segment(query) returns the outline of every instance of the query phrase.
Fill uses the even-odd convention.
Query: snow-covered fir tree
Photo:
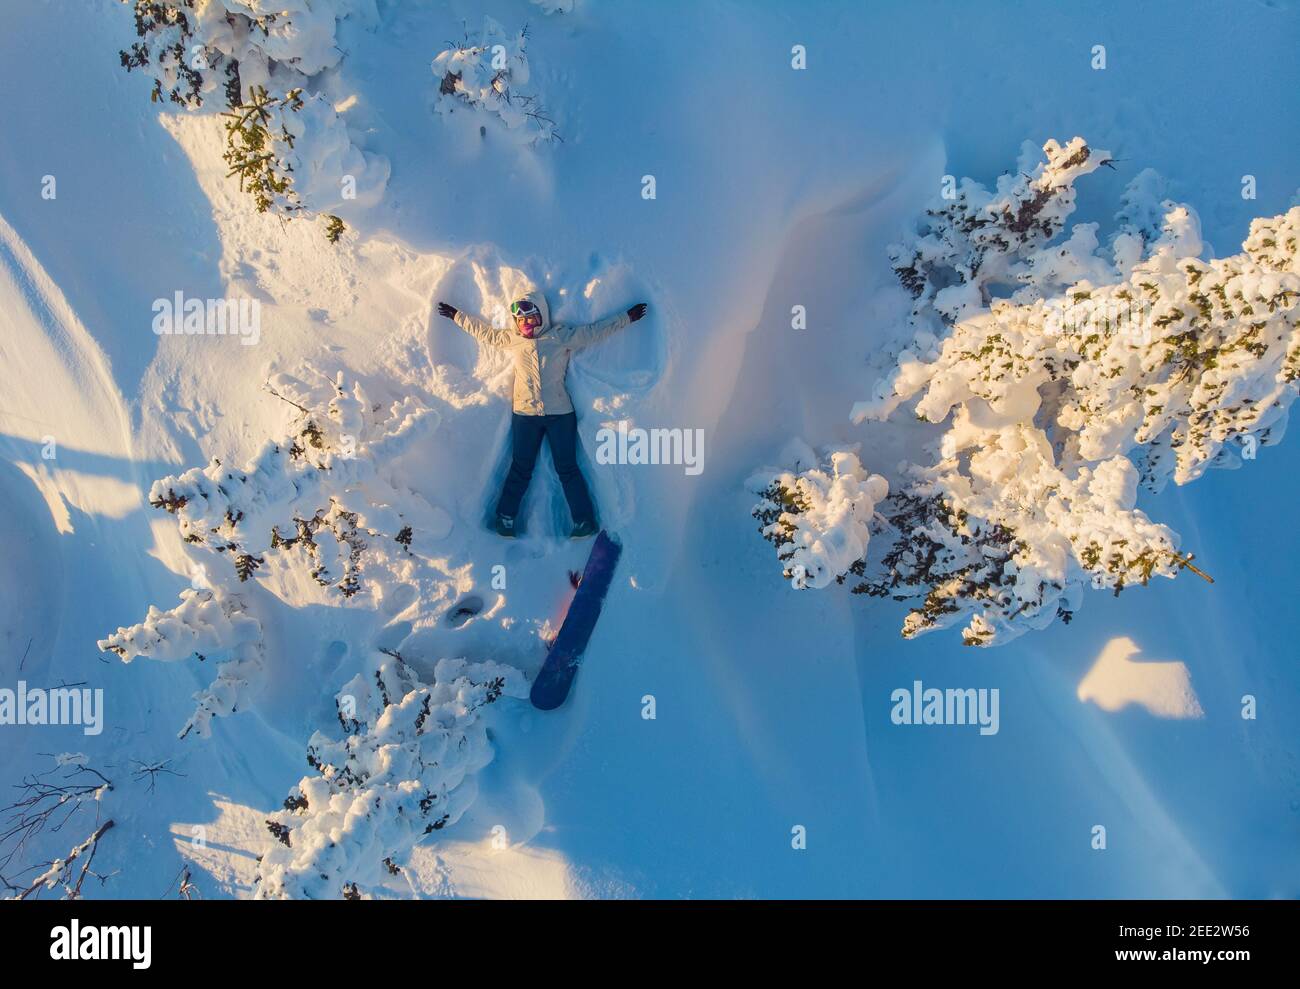
[[[288,437],[268,443],[243,469],[228,468],[220,461],[154,482],[149,503],[175,516],[181,537],[197,551],[212,553],[217,566],[195,565],[196,587],[182,591],[180,605],[166,612],[152,606],[143,622],[102,639],[98,646],[129,662],[138,656],[166,662],[215,660],[217,677],[210,686],[196,694],[197,709],[180,733],[207,736],[211,718],[235,713],[256,694],[265,660],[261,632],[264,622],[256,588],[259,578],[304,574],[336,601],[378,601],[397,584],[410,584],[425,596],[447,579],[435,546],[451,530],[451,516],[401,485],[403,452],[423,442],[439,422],[436,413],[409,397],[385,406],[370,400],[361,384],[308,371],[306,380],[285,374],[275,375],[267,386],[295,412]]]
[[[152,607],[143,622],[104,638],[99,646],[125,660],[216,662],[217,680],[196,695],[197,708],[180,735],[209,736],[212,718],[233,714],[253,702],[271,661],[262,630],[277,626],[281,601],[258,585],[292,582],[299,597],[306,575],[330,604],[378,609],[401,587],[431,607],[454,585],[437,543],[451,530],[451,517],[399,483],[409,470],[403,453],[419,454],[439,416],[412,398],[377,403],[359,383],[308,369],[298,376],[276,374],[266,388],[294,411],[287,437],[269,443],[240,470],[216,461],[154,483],[149,502],[174,516],[185,544],[228,564],[196,568],[206,585],[182,591],[180,604],[168,612]],[[503,697],[526,697],[529,682],[517,667],[457,658],[418,657],[419,672],[395,653],[357,642],[355,652],[370,657],[336,696],[341,738],[317,731],[308,742],[307,760],[316,773],[303,779],[267,823],[276,846],[260,860],[258,897],[364,897],[400,879],[413,845],[456,821],[475,798],[473,774],[493,758],[483,711]]]
[[[289,125],[291,115],[299,112],[303,106],[301,89],[290,90],[283,98],[273,98],[261,86],[250,88],[247,101],[239,100],[223,115],[226,120],[227,148],[223,155],[232,175],[237,176],[241,190],[253,196],[258,212],[276,211],[283,214],[301,209],[301,203],[292,181],[293,165],[291,159],[296,134]]]
[[[210,589],[188,589],[182,592],[180,605],[165,612],[152,605],[143,623],[122,629],[98,642],[100,650],[116,653],[125,663],[140,657],[163,662],[197,661],[214,663],[217,676],[210,685],[195,694],[196,709],[178,735],[184,739],[192,731],[201,737],[209,737],[211,719],[233,714],[255,695],[263,669],[262,624],[247,611],[241,596],[220,585]]]
[[[888,418],[909,402],[920,420],[943,425],[931,465],[906,465],[875,523],[887,546],[873,570],[862,556],[836,565],[834,577],[857,576],[854,592],[918,602],[902,627],[905,637],[961,622],[966,643],[989,645],[1072,616],[1088,586],[1115,591],[1189,570],[1209,579],[1179,547],[1178,535],[1137,508],[1138,482],[1158,491],[1170,478],[1186,484],[1212,466],[1234,466],[1280,438],[1299,380],[1300,208],[1254,222],[1241,254],[1205,261],[1196,213],[1187,205],[1150,200],[1164,188],[1155,173],[1142,172],[1126,192],[1114,234],[1103,248],[1095,224],[1077,224],[1066,239],[1054,241],[1073,208],[1072,181],[1105,159],[1077,138],[1064,147],[1048,142],[1045,162],[1001,181],[996,195],[965,179],[958,200],[937,202],[910,241],[893,251],[895,271],[917,300],[911,319],[914,335],[870,400],[854,406],[853,420]],[[787,532],[817,546],[859,545],[861,521],[829,517],[814,501],[795,494],[823,485],[824,471],[813,467],[775,489],[788,501],[780,528],[772,528],[770,497],[754,509],[779,551]]]
[[[338,64],[344,55],[336,39],[338,21],[351,15],[372,22],[376,15],[374,0],[278,0],[272,7],[254,0],[122,0],[132,9],[137,40],[119,54],[124,68],[151,71],[155,74],[153,98],[195,109],[216,96],[231,105],[257,86],[281,94],[304,86],[311,77]]]
[[[426,438],[439,422],[437,414],[410,397],[387,407],[370,401],[359,381],[348,388],[342,376],[310,385],[287,375],[277,375],[269,384],[274,393],[299,410],[291,437],[267,443],[252,461],[236,470],[215,459],[205,469],[195,468],[152,484],[149,503],[176,515],[183,539],[230,557],[241,582],[250,578],[270,557],[281,556],[306,567],[318,583],[348,597],[362,590],[364,553],[375,561],[418,553],[450,531],[451,519],[444,510],[424,504],[401,485],[393,466],[405,450]]]
[[[1041,149],[1046,160],[1039,160],[1039,150],[1026,141],[1015,171],[1000,176],[993,191],[970,178],[954,183],[928,208],[907,240],[888,249],[893,271],[915,299],[910,319],[917,330],[938,333],[946,326],[988,305],[992,289],[1018,283],[1030,258],[1057,236],[1075,207],[1074,181],[1111,162],[1111,153],[1090,148],[1080,137],[1063,146],[1051,140]]]
[[[461,113],[468,114],[472,122],[482,127],[493,124],[529,143],[559,140],[555,124],[536,95],[525,92],[531,76],[527,52],[527,28],[509,37],[497,21],[487,16],[478,43],[465,42],[440,52],[433,60],[431,68],[438,85],[434,106],[436,111],[445,117]]]
[[[119,54],[123,67],[154,73],[152,98],[192,110],[225,105],[226,162],[260,212],[326,216],[326,237],[337,244],[341,231],[338,211],[371,205],[381,198],[390,171],[387,160],[356,148],[334,103],[319,90],[318,76],[338,65],[344,55],[336,37],[339,22],[349,16],[371,25],[378,17],[373,0],[285,0],[269,10],[255,0],[122,0],[133,8],[137,41]]]
[[[336,696],[341,739],[317,731],[309,742],[307,760],[318,773],[303,778],[266,825],[277,842],[260,860],[256,892],[257,898],[362,898],[400,879],[413,846],[457,821],[474,799],[473,774],[493,759],[483,711],[503,697],[526,698],[529,685],[520,670],[493,662],[471,663],[463,659],[441,659],[434,668],[432,682],[422,682],[406,662],[396,655],[381,656],[368,675],[357,674]]]
[[[876,507],[886,496],[889,486],[882,476],[868,473],[860,463],[856,452],[851,450],[828,450],[824,463],[818,464],[809,450],[808,459],[813,465],[803,470],[758,474],[749,483],[762,499],[752,513],[760,521],[762,534],[777,547],[777,554],[784,566],[784,575],[797,587],[823,588],[833,581],[842,581],[853,565],[865,558]]]

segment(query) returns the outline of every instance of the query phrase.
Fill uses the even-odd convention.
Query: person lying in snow
[[[643,303],[595,323],[574,326],[550,323],[547,303],[541,292],[531,292],[510,306],[515,325],[514,329],[497,328],[444,302],[438,302],[438,312],[488,346],[510,350],[514,365],[512,433],[512,461],[496,510],[495,531],[504,536],[515,536],[515,518],[531,477],[544,435],[547,439],[573,520],[572,539],[592,536],[598,529],[595,510],[577,462],[576,415],[564,384],[571,352],[604,339],[644,316],[648,307]]]

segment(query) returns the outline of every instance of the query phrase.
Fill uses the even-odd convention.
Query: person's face
[[[541,318],[540,313],[535,312],[525,315],[515,316],[517,326],[520,333],[526,337],[532,337],[541,324]]]

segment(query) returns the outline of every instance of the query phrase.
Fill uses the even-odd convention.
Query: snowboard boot
[[[498,514],[495,519],[494,526],[495,531],[503,537],[512,538],[516,536],[514,517]]]
[[[575,539],[587,538],[595,535],[598,530],[598,526],[594,520],[581,520],[574,525],[570,538]]]

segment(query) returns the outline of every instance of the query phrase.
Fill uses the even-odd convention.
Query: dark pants
[[[498,514],[515,517],[530,482],[543,437],[547,438],[555,466],[574,522],[594,521],[594,509],[585,483],[577,463],[577,440],[576,413],[541,415],[533,416],[514,413],[512,421],[513,458],[497,508]]]

